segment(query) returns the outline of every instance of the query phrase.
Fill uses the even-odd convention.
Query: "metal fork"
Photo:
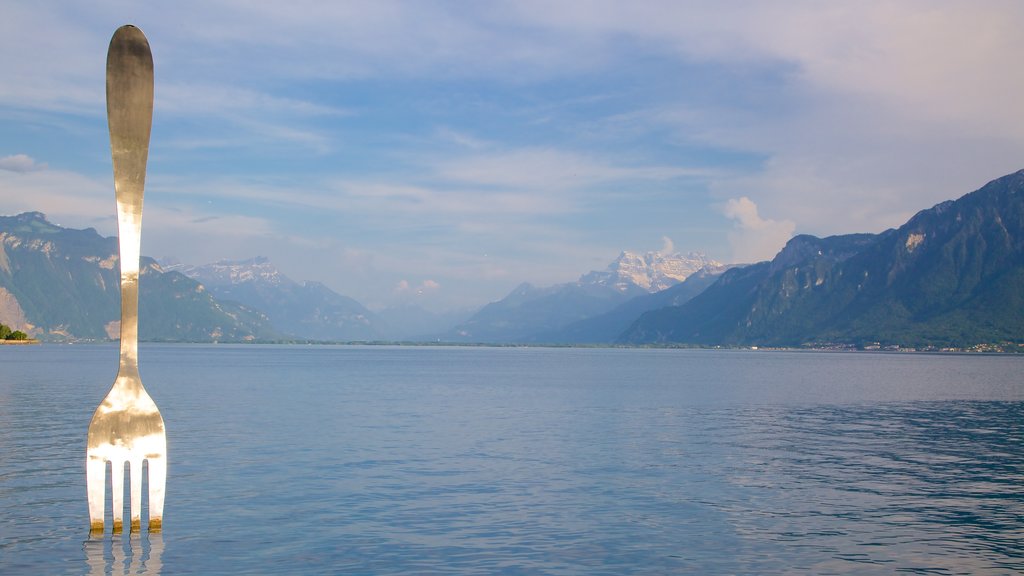
[[[88,430],[86,468],[91,532],[104,531],[105,477],[106,462],[112,462],[111,480],[113,532],[118,534],[123,528],[124,464],[129,464],[130,484],[130,531],[141,531],[141,506],[143,462],[148,461],[149,532],[157,532],[162,527],[167,461],[164,423],[157,407],[142,385],[138,370],[138,305],[143,195],[153,110],[153,62],[148,41],[140,29],[126,24],[115,31],[108,50],[106,78],[107,109],[114,177],[118,221],[121,295],[120,364],[114,384],[94,413]]]

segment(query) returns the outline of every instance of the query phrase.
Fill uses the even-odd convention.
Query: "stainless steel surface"
[[[156,532],[162,527],[167,461],[164,422],[155,404],[142,385],[138,369],[138,298],[142,208],[153,107],[153,63],[148,41],[137,27],[126,25],[114,32],[108,51],[106,79],[107,108],[117,208],[121,278],[120,365],[113,386],[93,415],[88,431],[87,448],[87,486],[91,530],[95,532],[104,530],[105,462],[112,463],[111,486],[114,533],[121,532],[123,524],[124,464],[128,463],[130,480],[130,525],[132,531],[140,530],[143,462],[148,464],[149,531]]]

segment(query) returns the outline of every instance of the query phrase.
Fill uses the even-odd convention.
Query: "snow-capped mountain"
[[[176,270],[208,286],[226,286],[247,283],[260,283],[273,286],[288,286],[297,284],[278,270],[266,257],[256,257],[252,259],[238,261],[222,260],[215,263],[198,266],[161,262],[165,270]]]
[[[659,252],[637,253],[625,251],[603,271],[593,271],[581,276],[578,281],[541,288],[523,283],[502,300],[487,305],[467,321],[457,326],[443,338],[458,341],[493,342],[518,342],[531,341],[539,334],[552,334],[567,325],[606,313],[633,298],[658,292],[679,284],[694,273],[702,270],[715,275],[725,270],[726,266],[698,253],[665,255]]]
[[[661,291],[682,282],[691,275],[700,270],[723,268],[723,264],[708,258],[705,254],[694,252],[684,255],[678,253],[666,254],[656,251],[641,254],[624,250],[618,258],[603,271],[594,271],[584,275],[578,280],[582,284],[593,284],[610,286],[621,292],[630,292],[636,286],[651,293]]]

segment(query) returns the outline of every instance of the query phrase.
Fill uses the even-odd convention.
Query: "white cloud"
[[[735,78],[737,91],[706,102],[671,97],[602,119],[601,127],[629,136],[672,128],[681,142],[741,152],[765,159],[762,170],[709,174],[711,189],[724,200],[751,190],[799,223],[802,230],[819,234],[880,230],[900,223],[906,215],[977,188],[990,179],[1021,169],[1024,156],[1024,115],[1020,114],[1019,94],[1024,93],[1024,68],[1018,64],[1024,45],[1018,24],[1024,20],[1024,3],[1014,0],[932,2],[928,0],[833,2],[795,0],[788,2],[697,2],[655,1],[631,4],[599,0],[549,7],[541,0],[522,0],[507,10],[521,22],[559,32],[569,45],[581,38],[627,38],[655,53],[677,58],[679,62],[721,71],[717,78]],[[608,52],[610,66],[630,52]]]
[[[1016,95],[1024,91],[1024,71],[1017,65],[1024,42],[1018,27],[1024,16],[1024,5],[1016,0],[964,0],[937,3],[929,0],[830,2],[795,0],[784,2],[744,2],[653,0],[637,4],[613,0],[558,3],[557,8],[542,0],[520,0],[502,7],[505,15],[528,25],[553,31],[564,41],[552,47],[564,52],[626,36],[654,50],[686,60],[723,64],[785,64],[791,66],[790,82],[834,95],[863,96],[913,116],[926,115],[935,121],[964,123],[1020,135],[1023,124]],[[627,53],[604,51],[606,58],[627,57]]]
[[[423,295],[438,291],[441,287],[440,283],[431,279],[427,279],[414,286],[407,279],[402,279],[396,283],[393,293],[401,295],[410,294]]]
[[[24,173],[38,170],[42,170],[46,168],[46,163],[38,163],[31,157],[25,154],[17,154],[0,158],[0,169],[15,172]]]
[[[729,199],[722,208],[722,212],[726,217],[735,221],[733,230],[728,235],[733,251],[733,261],[741,263],[754,262],[771,259],[793,235],[796,225],[790,220],[777,221],[763,218],[759,215],[757,205],[746,196],[736,199]]]
[[[675,254],[675,249],[674,242],[667,236],[663,236],[662,239],[663,243],[660,252],[666,255]]]

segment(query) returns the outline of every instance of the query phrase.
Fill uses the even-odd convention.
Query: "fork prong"
[[[164,504],[167,463],[166,456],[151,454],[148,459],[149,527],[149,532],[159,532],[162,528],[162,519]]]
[[[90,518],[90,531],[94,533],[98,532],[102,533],[104,528],[105,481],[106,462],[101,458],[90,454],[87,458],[87,485],[88,503]]]
[[[125,460],[118,459],[111,462],[112,464],[111,472],[112,530],[114,534],[121,533],[123,528],[124,506],[124,482]]]
[[[142,472],[142,459],[134,458],[129,461],[130,473],[130,532],[138,532],[141,530]]]

